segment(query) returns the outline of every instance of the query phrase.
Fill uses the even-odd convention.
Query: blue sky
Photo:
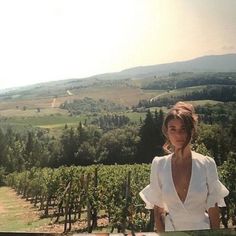
[[[236,53],[236,0],[118,0],[35,0],[0,0],[0,88],[13,87],[55,80],[87,77],[95,74],[119,71],[131,67],[158,64],[186,60],[205,55]]]

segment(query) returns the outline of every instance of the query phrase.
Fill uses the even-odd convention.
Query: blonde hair
[[[166,138],[166,142],[163,146],[164,152],[165,150],[168,154],[174,151],[171,143],[169,140],[167,133],[168,128],[168,124],[171,120],[176,119],[180,119],[183,123],[185,127],[187,134],[187,138],[182,150],[183,151],[186,146],[191,142],[191,139],[196,132],[196,128],[198,120],[198,117],[192,104],[187,103],[183,102],[178,102],[173,106],[167,114],[163,123],[162,130],[163,133]]]

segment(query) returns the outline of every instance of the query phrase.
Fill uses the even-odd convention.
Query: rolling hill
[[[144,77],[158,75],[156,76],[162,75],[166,75],[170,73],[192,72],[196,73],[203,72],[236,72],[236,54],[227,54],[223,55],[217,55],[205,56],[186,61],[177,62],[148,66],[139,67],[127,69],[120,72],[120,74],[133,77]]]
[[[120,104],[130,106],[135,104],[142,99],[148,99],[156,95],[156,91],[151,91],[143,90],[143,84],[150,83],[153,79],[161,76],[165,79],[169,75],[175,73],[189,72],[194,73],[200,73],[205,72],[209,73],[224,72],[236,72],[236,54],[228,54],[224,55],[219,55],[205,56],[186,61],[169,63],[149,66],[144,66],[127,69],[120,72],[96,75],[91,77],[80,79],[72,79],[48,82],[22,87],[0,92],[0,109],[10,107],[14,108],[19,104],[28,104],[26,105],[33,108],[42,107],[50,107],[54,102],[54,107],[58,107],[62,103],[67,100],[80,99],[86,97],[90,97],[94,99],[102,98],[111,100]]]

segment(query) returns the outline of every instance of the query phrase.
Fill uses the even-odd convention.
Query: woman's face
[[[185,145],[187,137],[187,132],[183,122],[181,119],[173,119],[169,121],[167,125],[167,133],[169,140],[174,147],[176,149],[180,149]]]

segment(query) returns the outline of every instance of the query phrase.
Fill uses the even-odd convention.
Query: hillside
[[[208,76],[204,76],[203,80],[202,77],[202,73],[210,73],[213,81],[215,72],[223,73],[236,72],[236,54],[227,54],[229,55],[206,56],[187,61],[132,68],[121,71],[121,72],[97,75],[88,78],[80,79],[71,79],[51,82],[22,87],[0,92],[0,110],[20,108],[29,108],[33,109],[42,108],[57,108],[66,101],[72,101],[76,99],[81,99],[88,97],[95,99],[106,99],[119,104],[130,107],[137,104],[140,100],[147,99],[157,96],[165,90],[171,87],[166,87],[160,88],[160,82],[162,85],[167,81],[178,81],[183,79],[187,80],[191,79],[197,81],[200,77],[203,81]],[[223,78],[221,83],[225,83]]]
[[[205,56],[186,61],[170,63],[155,65],[147,66],[132,68],[124,70],[119,73],[128,76],[137,77],[141,77],[143,78],[149,76],[155,76],[166,75],[170,73],[191,72],[196,72],[194,73],[203,72],[236,72],[236,54],[228,54],[224,55],[217,55]]]

